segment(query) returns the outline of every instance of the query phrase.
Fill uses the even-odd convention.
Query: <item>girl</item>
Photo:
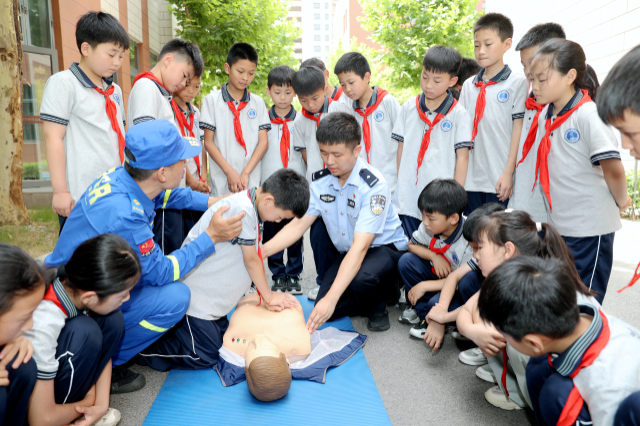
[[[0,425],[22,425],[26,417],[30,398],[36,381],[36,364],[31,358],[34,348],[29,341],[20,335],[33,326],[32,317],[45,292],[45,282],[43,270],[29,255],[19,248],[6,244],[0,243],[0,273],[2,277],[0,283]]]
[[[139,279],[141,270],[139,260],[135,253],[124,239],[113,234],[103,234],[86,241],[77,248],[67,264],[58,268],[57,277],[49,287],[34,314],[34,327],[24,334],[34,345],[34,356],[37,366],[37,379],[29,407],[28,421],[31,426],[50,425],[113,426],[119,422],[121,413],[109,407],[109,399],[111,375],[111,359],[124,331],[124,320],[119,306],[129,298],[129,292]]]

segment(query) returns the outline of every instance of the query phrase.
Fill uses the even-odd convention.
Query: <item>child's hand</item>
[[[31,342],[27,339],[21,336],[7,343],[0,354],[0,365],[5,366],[12,360],[15,359],[12,365],[13,370],[19,368],[20,364],[29,362],[33,354],[34,350]]]
[[[413,307],[417,304],[418,300],[422,298],[426,292],[426,291],[423,286],[419,284],[410,289],[410,290],[407,294],[407,298]]]
[[[227,177],[229,190],[233,193],[236,193],[242,190],[242,183],[240,177],[240,176],[235,170],[231,169],[226,175]]]
[[[5,386],[3,387],[9,386],[10,382],[8,378],[9,374],[4,365],[0,363],[0,386]]]
[[[240,178],[242,185],[242,189],[244,189],[246,190],[248,185],[249,179],[249,174],[243,171],[241,175],[240,174]]]
[[[289,294],[280,292],[274,292],[271,301],[266,305],[267,309],[274,311],[282,311],[283,309],[290,308],[294,307],[298,305],[297,299],[293,296]]]
[[[52,208],[54,212],[59,215],[64,217],[68,217],[71,211],[74,206],[74,202],[69,192],[65,191],[60,193],[54,193],[52,203]]]
[[[451,267],[444,257],[442,255],[438,255],[432,260],[432,264],[437,276],[442,279],[447,277],[451,271]]]
[[[440,348],[443,341],[445,330],[445,325],[441,323],[435,321],[431,321],[428,326],[426,331],[424,337],[425,342],[433,349],[432,352],[434,353]]]
[[[506,342],[501,334],[492,326],[487,326],[483,324],[480,324],[474,327],[473,340],[487,357],[491,357],[496,356],[499,352],[506,347]]]
[[[208,194],[211,192],[211,188],[210,188],[209,184],[203,181],[198,181],[198,183],[196,191],[203,193]]]
[[[94,424],[102,418],[107,412],[109,407],[108,406],[104,407],[96,405],[87,407],[80,406],[76,406],[76,411],[81,414],[84,414],[84,417],[72,423],[73,426],[90,426]]]
[[[632,207],[633,202],[632,201],[631,197],[627,195],[627,200],[625,205],[620,207],[619,209],[621,213],[626,211],[628,208]]]
[[[509,174],[503,174],[498,180],[495,190],[499,200],[501,201],[505,201],[511,197],[513,190],[513,176]]]
[[[434,307],[430,310],[426,318],[426,319],[429,324],[432,320],[442,324],[446,323],[445,316],[448,312],[440,303],[436,303]]]

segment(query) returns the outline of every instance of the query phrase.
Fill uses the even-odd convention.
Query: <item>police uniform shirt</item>
[[[284,168],[281,155],[280,149],[284,126],[283,124],[279,124],[271,123],[271,127],[268,131],[268,148],[262,160],[261,170],[261,183],[267,179],[275,172]],[[298,114],[292,105],[290,112],[283,118],[290,119],[287,123],[287,128],[290,133],[289,156],[288,168],[293,170],[303,176],[306,174],[306,167],[300,151],[295,150],[294,142],[295,134],[295,122]],[[273,106],[269,111],[269,120],[278,118]]]
[[[568,237],[585,237],[601,235],[615,232],[621,228],[619,210],[604,177],[603,171],[599,164],[601,160],[620,159],[617,141],[611,128],[604,124],[598,116],[596,104],[588,101],[579,108],[557,129],[550,134],[551,146],[548,158],[550,193],[553,208],[551,212],[545,197],[545,203],[549,216],[549,220],[557,229],[561,235]],[[546,118],[553,118],[553,104],[549,104],[540,114],[538,134],[544,135]],[[577,91],[575,95],[558,115],[563,115],[580,101],[583,95],[581,91]]]
[[[467,176],[465,183],[465,190],[472,192],[482,192],[495,194],[497,181],[503,173],[507,165],[510,149],[513,126],[513,120],[523,118],[525,111],[525,103],[528,93],[528,80],[522,75],[512,73],[506,64],[503,69],[495,76],[491,80],[499,83],[486,87],[486,105],[484,110],[483,117],[478,126],[478,131],[469,154],[469,162]],[[473,119],[480,88],[475,86],[475,82],[482,81],[484,67],[478,75],[470,78],[464,82],[460,97],[460,102],[465,108]]]
[[[339,252],[344,253],[348,251],[352,245],[354,233],[371,233],[376,235],[370,247],[376,247],[390,244],[394,244],[398,250],[405,251],[408,247],[408,240],[404,233],[401,222],[391,202],[389,189],[384,179],[377,170],[358,157],[355,165],[344,187],[340,187],[337,177],[330,174],[327,168],[314,173],[313,180],[310,186],[310,203],[306,214],[313,216],[321,216],[326,226],[329,235],[334,245]]]
[[[112,127],[110,119],[106,112],[106,101],[103,95],[94,90],[95,85],[79,67],[77,63],[73,63],[69,69],[55,74],[48,79],[45,85],[40,112],[40,119],[67,126],[63,140],[66,162],[66,177],[67,187],[73,200],[77,202],[90,184],[102,173],[121,164],[120,158],[118,136]],[[125,135],[124,121],[125,117],[122,93],[120,87],[109,79],[103,78],[103,90],[107,91],[112,84],[115,89],[110,98],[116,106],[117,118],[121,133]]]
[[[296,119],[294,123],[294,149],[299,152],[306,151],[307,162],[306,163],[306,175],[308,182],[312,182],[312,177],[313,173],[324,168],[323,161],[321,157],[316,137],[317,126],[316,122],[305,117],[302,113],[296,115]],[[353,114],[350,108],[341,103],[333,101],[330,104],[326,95],[324,104],[320,112],[312,115],[317,117],[320,113],[320,120],[323,120],[327,114],[334,112],[344,112]]]
[[[449,262],[452,271],[467,263],[474,269],[475,265],[468,262],[473,261],[473,250],[464,238],[462,232],[464,221],[462,217],[458,225],[453,233],[448,238],[444,239],[439,235],[435,236],[429,233],[426,229],[424,223],[421,223],[418,229],[413,234],[411,238],[411,242],[416,245],[421,245],[429,249],[431,241],[435,238],[434,245],[434,249],[441,249],[447,245],[451,246],[442,254]]]
[[[548,217],[543,197],[545,197],[538,179],[535,184],[534,189],[535,171],[537,153],[540,141],[544,133],[538,130],[535,141],[524,161],[521,163],[523,147],[529,132],[532,125],[536,126],[539,124],[532,122],[537,111],[526,109],[524,118],[522,131],[519,144],[514,179],[513,193],[509,201],[508,208],[516,210],[523,210],[530,214],[535,222],[548,222]],[[533,98],[533,93],[529,96]]]
[[[134,125],[147,121],[163,119],[173,123],[180,132],[180,129],[171,106],[172,94],[168,92],[165,88],[148,78],[141,78],[135,84],[131,90],[128,100],[127,113],[127,122],[129,130]]]
[[[392,138],[403,145],[400,167],[398,173],[398,180],[394,203],[400,214],[422,220],[422,216],[418,206],[419,195],[424,187],[434,179],[454,179],[457,157],[456,150],[470,147],[472,121],[467,111],[459,102],[453,107],[454,98],[450,92],[440,106],[433,111],[427,110],[424,94],[420,95],[419,103],[420,107],[432,123],[439,114],[445,115],[431,132],[430,142],[419,170],[418,167],[418,156],[424,133],[429,129],[428,124],[421,120],[416,107],[416,98],[411,98],[403,105],[393,130]]]
[[[226,219],[245,211],[245,215],[242,219],[242,230],[239,236],[231,241],[216,243],[216,252],[185,276],[182,280],[191,290],[191,301],[186,315],[205,320],[216,320],[228,314],[251,286],[252,280],[245,266],[242,249],[243,245],[255,246],[257,251],[259,240],[259,221],[257,213],[251,198],[247,195],[247,191],[241,191],[218,202],[209,208],[190,232],[184,242],[185,245],[197,239],[200,235],[204,235],[213,215],[223,206],[230,206],[229,210],[222,215]]]
[[[381,172],[389,187],[393,199],[396,190],[397,174],[397,150],[398,146],[396,141],[392,139],[392,132],[401,108],[399,102],[391,94],[387,93],[378,106],[367,118],[369,125],[371,137],[371,145],[369,155],[369,164]],[[353,110],[352,112],[359,124],[361,129],[364,118],[354,110],[359,110],[364,111],[360,106],[358,101],[352,101],[351,106]],[[374,105],[377,101],[378,88],[374,86],[372,96],[367,106]],[[364,143],[364,135],[361,140],[362,150],[360,156],[366,163],[367,155]]]
[[[200,122],[200,128],[214,131],[214,143],[226,161],[240,175],[250,160],[259,142],[259,131],[272,128],[263,98],[255,94],[250,93],[246,88],[241,101],[236,101],[230,96],[227,89],[228,82],[222,88],[207,95],[203,101]],[[210,180],[211,185],[218,197],[229,193],[227,177],[220,167],[210,158],[209,162]],[[247,152],[237,141],[234,129],[234,116],[226,102],[233,101],[236,110],[241,102],[247,102],[246,106],[240,111],[240,122]],[[248,187],[260,187],[261,171],[261,163],[257,164],[249,177]]]
[[[192,129],[195,137],[202,145],[203,133],[199,127],[200,119],[200,112],[198,108],[191,104],[187,103],[188,110],[184,111],[180,108],[188,123],[191,116],[194,116],[193,120],[194,120]],[[186,160],[186,165],[188,172],[197,180],[201,179],[198,175],[196,162],[193,157]],[[199,154],[198,157],[200,161],[201,169],[205,166],[203,162],[202,154]],[[185,126],[185,135],[190,136],[188,129]]]

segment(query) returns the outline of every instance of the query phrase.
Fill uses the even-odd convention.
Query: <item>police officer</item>
[[[215,242],[232,240],[240,234],[242,214],[222,220],[222,211],[217,212],[206,231],[194,241],[165,256],[153,239],[153,226],[156,209],[167,208],[203,211],[216,202],[215,198],[178,186],[185,172],[185,160],[200,154],[201,146],[195,138],[182,138],[173,124],[165,120],[155,120],[136,125],[126,133],[124,167],[114,168],[101,175],[83,194],[68,218],[54,250],[44,261],[47,267],[65,264],[79,245],[90,238],[103,233],[112,233],[123,237],[138,254],[142,267],[141,279],[130,293],[130,299],[121,306],[125,321],[124,336],[114,356],[111,393],[123,393],[141,389],[145,384],[144,376],[131,372],[124,364],[159,338],[184,316],[190,301],[190,289],[178,280],[204,259],[215,252]]]
[[[368,329],[372,331],[383,331],[390,327],[385,302],[394,296],[399,278],[397,264],[400,257],[408,248],[408,242],[397,214],[391,203],[389,187],[380,173],[359,157],[361,133],[360,127],[352,114],[336,112],[328,114],[319,124],[316,135],[322,158],[327,168],[313,173],[309,209],[303,218],[294,220],[286,226],[271,240],[263,246],[263,256],[267,257],[296,242],[320,215],[324,222],[331,240],[339,253],[327,271],[321,284],[314,308],[307,323],[307,327],[311,333],[328,320],[345,316],[369,316]]]

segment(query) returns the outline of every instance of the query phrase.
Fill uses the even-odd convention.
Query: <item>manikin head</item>
[[[257,399],[264,402],[270,402],[283,398],[288,392],[290,388],[292,379],[288,361],[284,353],[282,353],[276,344],[266,334],[256,334],[248,346],[245,357],[245,373],[250,392]]]

